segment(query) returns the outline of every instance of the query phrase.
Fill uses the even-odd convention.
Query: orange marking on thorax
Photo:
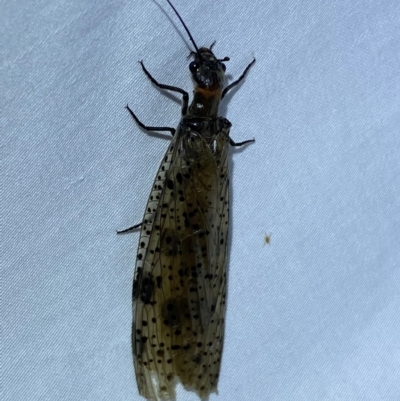
[[[222,92],[220,88],[214,90],[210,89],[204,89],[197,87],[195,89],[195,93],[197,93],[204,97],[205,98],[220,97]]]

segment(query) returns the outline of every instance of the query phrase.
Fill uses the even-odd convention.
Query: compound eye
[[[198,63],[195,61],[194,61],[190,63],[189,66],[190,71],[193,73],[198,69]]]
[[[226,71],[226,67],[225,64],[221,63],[222,68],[224,72]]]

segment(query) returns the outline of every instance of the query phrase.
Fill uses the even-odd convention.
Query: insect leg
[[[248,143],[254,143],[255,141],[255,139],[247,140],[240,142],[237,143],[232,140],[233,139],[229,138],[230,144],[232,146],[239,147]]]
[[[164,89],[176,92],[182,94],[182,115],[186,115],[187,113],[189,97],[188,93],[184,90],[180,88],[163,84],[158,83],[152,76],[145,67],[142,60],[140,62],[143,70],[147,76],[151,81],[153,84],[162,89]]]
[[[168,131],[170,132],[173,137],[174,135],[176,130],[174,128],[168,127],[161,127],[147,126],[143,124],[129,107],[127,104],[126,108],[129,112],[138,125],[143,129],[149,131]]]
[[[141,223],[139,223],[137,224],[126,229],[125,229],[118,231],[117,230],[117,234],[123,234],[134,230],[138,228],[143,224]]]
[[[245,77],[247,73],[250,68],[255,62],[256,61],[254,57],[252,61],[252,63],[251,61],[247,67],[246,67],[244,71],[240,77],[225,88],[222,93],[221,98],[222,99],[228,92],[230,90],[235,86],[241,82]]]

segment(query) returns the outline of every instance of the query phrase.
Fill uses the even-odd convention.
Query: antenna
[[[201,55],[195,41],[194,40],[188,28],[184,22],[182,18],[176,9],[170,1],[171,0],[166,0],[173,10],[181,22],[189,37],[195,48],[196,52],[199,56],[201,59]]]

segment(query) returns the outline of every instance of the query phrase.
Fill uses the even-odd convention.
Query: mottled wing
[[[134,284],[134,317],[132,337],[137,380],[140,393],[149,400],[166,400],[174,397],[175,380],[204,397],[216,388],[219,372],[223,340],[226,284],[226,251],[228,228],[228,163],[227,159],[230,123],[224,118],[202,120],[183,119],[160,167],[152,190],[145,214],[140,238]]]

